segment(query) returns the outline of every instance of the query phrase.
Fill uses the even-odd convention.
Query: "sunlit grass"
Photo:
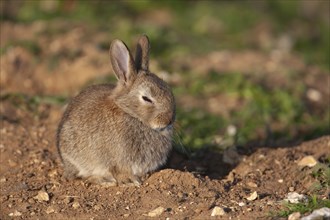
[[[291,213],[298,212],[302,214],[309,213],[316,209],[320,209],[321,208],[326,207],[330,208],[330,201],[328,197],[328,193],[330,188],[330,154],[323,161],[319,162],[316,166],[312,168],[311,172],[307,174],[312,176],[315,181],[310,190],[313,194],[312,196],[308,196],[306,202],[300,202],[296,204],[294,203],[284,202],[282,209],[278,212],[272,214],[272,216],[283,217],[288,217]]]
[[[135,37],[142,33],[147,33],[152,43],[152,59],[156,59],[162,69],[171,72],[182,71],[174,68],[173,63],[177,58],[202,56],[213,51],[253,49],[260,50],[248,40],[252,28],[264,23],[271,28],[274,39],[284,33],[292,36],[293,48],[292,53],[302,56],[311,64],[318,64],[329,70],[329,33],[329,27],[321,18],[316,16],[312,26],[301,13],[298,9],[299,1],[266,1],[260,5],[247,2],[223,1],[152,1],[122,1],[111,4],[107,1],[76,1],[75,5],[70,8],[66,1],[56,1],[52,8],[46,10],[40,1],[26,1],[14,20],[21,23],[28,23],[40,20],[63,19],[67,21],[81,22],[113,37],[129,42]],[[240,73],[221,73],[214,71],[204,74],[197,73],[193,68],[182,72],[182,83],[174,88],[174,92],[177,97],[188,95],[200,100],[204,100],[219,94],[223,94],[243,104],[226,115],[211,114],[205,106],[189,110],[178,107],[177,117],[180,131],[180,142],[185,146],[192,149],[196,149],[209,146],[223,147],[216,141],[219,137],[225,140],[229,139],[237,144],[243,144],[254,140],[265,141],[271,138],[279,138],[289,140],[296,138],[303,131],[303,140],[329,133],[329,113],[322,113],[318,115],[308,112],[308,107],[304,101],[304,94],[307,86],[296,77],[291,79],[286,72],[289,86],[282,88],[267,88],[258,77],[247,77]],[[51,71],[58,66],[60,58],[72,60],[81,55],[79,50],[74,50],[52,55],[47,61],[47,67]],[[10,43],[0,50],[2,55],[12,46],[21,46],[35,55],[39,54],[41,49],[37,43],[32,41],[22,41]],[[35,105],[47,102],[51,104],[63,104],[64,99],[37,97],[23,98],[26,102]],[[168,24],[160,24],[145,16],[150,12],[156,13],[161,10],[166,14],[165,19]],[[58,30],[50,25],[43,34],[50,36],[67,31],[62,29]],[[228,137],[226,132],[227,126],[234,126],[238,129],[234,137]],[[109,42],[100,42],[96,45],[100,50],[107,51],[109,47]],[[112,78],[96,79],[86,84],[108,82]],[[295,33],[296,24],[300,24],[301,32]],[[14,101],[20,100],[15,96],[10,99]]]
[[[328,199],[323,199],[325,200],[319,199],[315,196],[311,196],[313,197],[309,197],[307,202],[304,203],[302,202],[296,204],[290,203],[285,203],[284,205],[284,209],[280,211],[276,214],[274,215],[281,217],[286,217],[295,212],[298,212],[302,214],[309,213],[313,211],[314,210],[319,209],[325,207],[330,207],[330,200]]]

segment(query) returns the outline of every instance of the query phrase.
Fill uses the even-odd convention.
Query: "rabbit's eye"
[[[147,102],[152,103],[152,100],[149,98],[145,96],[142,96],[142,99]]]

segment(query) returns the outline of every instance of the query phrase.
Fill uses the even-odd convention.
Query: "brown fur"
[[[136,55],[137,63],[133,59],[125,44],[118,40],[113,41],[110,48],[110,56],[113,69],[118,80],[117,85],[94,85],[84,90],[70,102],[59,125],[57,135],[57,146],[64,165],[65,174],[68,178],[81,177],[86,178],[93,182],[111,185],[119,183],[138,185],[142,176],[157,169],[166,162],[167,157],[172,147],[172,131],[175,118],[175,103],[173,95],[168,85],[154,74],[149,72],[148,68],[149,52],[149,41],[146,36],[142,36],[139,41]]]

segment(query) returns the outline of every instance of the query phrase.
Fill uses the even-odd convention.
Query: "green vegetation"
[[[306,115],[305,111],[306,107],[301,101],[306,89],[304,83],[297,81],[294,87],[282,88],[269,88],[262,86],[262,82],[246,77],[238,73],[230,73],[222,74],[215,72],[211,72],[205,76],[199,76],[196,74],[190,74],[185,77],[185,88],[181,87],[175,88],[174,92],[178,97],[182,94],[189,94],[201,100],[204,100],[217,94],[225,94],[232,100],[241,100],[242,107],[230,112],[229,116],[216,116],[209,113],[197,111],[191,111],[179,112],[177,117],[181,119],[181,128],[188,137],[183,138],[183,144],[187,146],[192,146],[196,148],[207,145],[206,143],[213,143],[216,135],[226,136],[226,128],[230,125],[236,125],[238,132],[234,138],[237,144],[243,144],[250,140],[255,140],[261,135],[263,140],[279,138],[287,138],[288,141],[293,136],[297,137],[299,132],[299,127],[303,127],[306,124],[310,124],[311,136],[315,129],[318,128],[318,134],[313,135],[325,134],[329,131],[328,122],[328,116],[326,111],[323,116]],[[278,127],[273,126],[275,123]],[[200,141],[200,137],[204,142]],[[223,104],[219,103],[220,107]]]
[[[226,1],[197,1],[193,2],[177,1],[153,1],[149,0],[133,1],[119,1],[114,4],[103,0],[87,1],[78,1],[72,4],[68,2],[59,0],[42,4],[42,1],[27,1],[20,9],[18,14],[9,18],[21,22],[29,22],[40,20],[63,19],[77,21],[84,21],[116,36],[120,36],[124,41],[140,33],[148,33],[152,40],[157,40],[158,44],[154,48],[153,54],[163,59],[178,53],[182,54],[189,53],[200,53],[207,52],[212,49],[231,49],[252,48],[256,47],[251,42],[251,30],[259,24],[267,24],[270,29],[274,29],[274,38],[284,33],[292,36],[293,50],[305,58],[308,62],[320,64],[329,70],[330,48],[329,40],[330,36],[329,26],[326,12],[310,9],[307,13],[299,1],[289,1],[285,0],[271,1],[240,1],[236,2]],[[153,10],[158,11],[164,10],[170,13],[160,20],[166,24],[160,25],[151,20],[140,22],[138,18]],[[325,11],[329,6],[326,2],[318,8]]]
[[[277,213],[276,215],[280,217],[286,217],[295,212],[299,212],[302,214],[309,212],[311,212],[316,209],[319,209],[325,207],[330,207],[330,200],[327,199],[323,200],[319,199],[315,196],[311,196],[313,197],[309,197],[307,202],[305,203],[299,203],[295,204],[291,203],[286,203],[284,204],[285,210],[283,210]]]
[[[302,214],[313,211],[313,210],[325,207],[330,207],[330,201],[328,198],[328,191],[330,188],[330,156],[328,156],[322,163],[318,163],[311,171],[310,175],[315,178],[315,182],[312,186],[311,190],[314,195],[308,197],[306,202],[302,202],[295,204],[287,202],[283,203],[283,210],[276,213],[272,213],[272,216],[286,217],[292,213],[296,212],[300,212]]]
[[[14,46],[19,46],[23,48],[25,48],[30,52],[35,55],[39,55],[41,51],[41,49],[38,44],[34,41],[13,41],[7,44],[3,47],[1,47],[0,52],[1,55],[5,53],[8,49]]]
[[[281,36],[286,36],[289,42],[288,49],[290,53],[304,58],[307,63],[320,66],[324,71],[329,72],[330,30],[327,18],[327,2],[315,9],[303,9],[302,1],[290,1],[284,0],[270,1],[153,1],[149,0],[112,2],[99,0],[91,1],[25,1],[16,14],[4,13],[4,20],[13,20],[19,23],[30,23],[41,20],[51,20],[70,21],[74,24],[85,24],[94,31],[108,34],[110,40],[117,37],[129,43],[141,33],[147,33],[152,43],[152,58],[158,62],[161,69],[171,72],[180,73],[182,80],[174,86],[174,92],[177,98],[188,96],[201,101],[201,105],[193,108],[184,108],[178,104],[177,142],[184,146],[194,149],[211,146],[221,148],[231,144],[245,144],[251,141],[263,144],[278,140],[283,142],[298,139],[309,139],[329,133],[329,110],[324,107],[312,106],[305,101],[308,88],[303,80],[301,72],[282,72],[285,83],[279,87],[271,86],[272,82],[265,83],[266,74],[258,73],[249,75],[242,72],[221,72],[217,71],[199,72],[191,66],[187,67],[176,63],[178,58],[186,58],[201,57],[214,51],[232,51],[253,50],[268,53],[277,49]],[[206,102],[220,94],[237,104],[224,114],[210,112]],[[50,71],[57,67],[61,59],[73,60],[82,54],[78,47],[72,50],[53,55],[46,60]],[[10,43],[1,48],[1,54],[5,53],[12,45],[19,45],[28,49],[33,55],[39,55],[41,49],[36,42],[22,41]],[[65,99],[38,97],[23,99],[30,103],[38,103],[51,102],[57,104]],[[50,36],[67,32],[70,27],[58,28],[50,24],[43,34]],[[108,50],[109,42],[101,41],[95,46],[101,50]],[[110,76],[103,79],[96,79],[92,81],[99,83],[111,81],[114,77]],[[233,125],[237,131],[229,135],[227,128]],[[227,103],[215,103],[220,106]],[[263,40],[267,43],[259,42]]]
[[[314,192],[318,194],[326,194],[327,192],[330,188],[330,154],[327,159],[323,162],[325,163],[318,163],[313,169],[311,174],[316,180],[315,184],[312,187]]]
[[[41,105],[64,105],[64,104],[67,100],[67,98],[61,96],[45,95],[40,96],[38,95],[34,95],[34,96],[21,93],[6,93],[0,95],[0,101],[2,102],[7,101],[11,103],[15,108],[21,109],[25,111],[29,111],[33,113],[36,117],[41,117],[41,113],[39,107]]]

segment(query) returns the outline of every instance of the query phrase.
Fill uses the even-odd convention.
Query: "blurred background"
[[[14,103],[15,108],[19,108],[38,116],[40,112],[39,104],[48,106],[45,111],[54,108],[63,107],[69,98],[75,95],[82,89],[91,84],[115,81],[109,62],[108,51],[111,40],[118,38],[126,42],[131,49],[141,33],[147,33],[151,42],[151,70],[170,84],[174,90],[178,107],[176,144],[192,150],[204,148],[222,149],[232,145],[244,145],[277,146],[318,137],[329,133],[330,71],[329,17],[330,1],[326,0],[202,1],[133,1],[25,0],[1,1],[1,70],[0,75],[1,101]]]

